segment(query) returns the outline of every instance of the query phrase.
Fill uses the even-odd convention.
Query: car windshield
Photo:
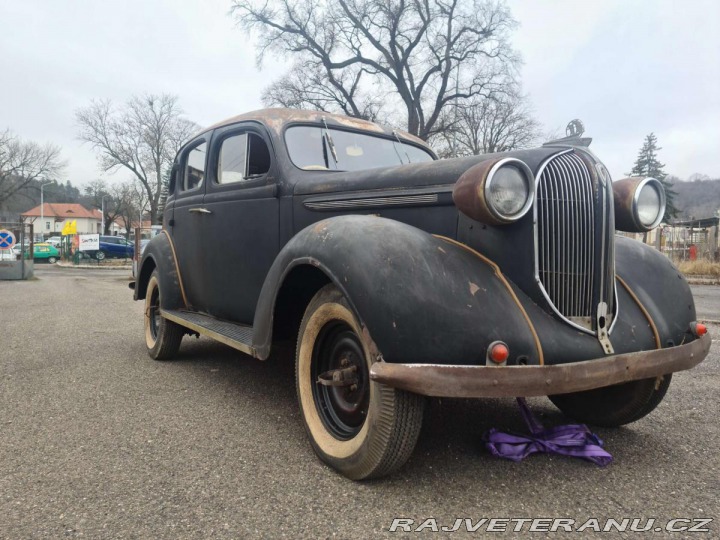
[[[396,140],[367,134],[326,128],[322,126],[294,126],[287,129],[285,133],[286,145],[292,162],[298,167],[304,170],[330,170],[353,171],[411,163],[432,161],[433,157],[429,152],[417,146]]]

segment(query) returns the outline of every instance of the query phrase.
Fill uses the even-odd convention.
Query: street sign
[[[84,235],[79,235],[79,251],[86,251],[99,250],[99,234],[88,234]]]
[[[0,229],[0,249],[4,250],[13,248],[16,242],[16,238],[12,232],[6,229]]]

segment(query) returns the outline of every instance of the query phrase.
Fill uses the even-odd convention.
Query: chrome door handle
[[[189,212],[194,213],[210,214],[213,213],[209,210],[205,208],[193,208],[189,209]]]

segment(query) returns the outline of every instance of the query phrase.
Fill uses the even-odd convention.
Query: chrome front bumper
[[[468,398],[491,397],[521,397],[550,395],[582,391],[642,379],[654,377],[692,368],[698,364],[707,356],[711,343],[710,335],[706,334],[688,344],[657,350],[621,354],[595,359],[558,365],[532,366],[479,366],[424,364],[397,364],[386,362],[375,363],[370,370],[371,380],[404,390],[427,396]]]

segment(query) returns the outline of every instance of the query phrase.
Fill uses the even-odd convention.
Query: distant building
[[[151,220],[136,221],[132,221],[130,231],[127,231],[126,226],[124,219],[118,217],[110,224],[109,229],[109,234],[116,236],[126,236],[129,234],[131,237],[135,232],[135,228],[140,227],[150,229],[151,227]]]
[[[42,208],[42,223],[41,219],[41,205],[33,208],[21,214],[21,218],[27,223],[34,224],[34,234],[46,236],[59,235],[67,221],[76,221],[78,234],[90,234],[101,233],[102,221],[102,214],[98,209],[89,210],[79,204],[43,203]]]

